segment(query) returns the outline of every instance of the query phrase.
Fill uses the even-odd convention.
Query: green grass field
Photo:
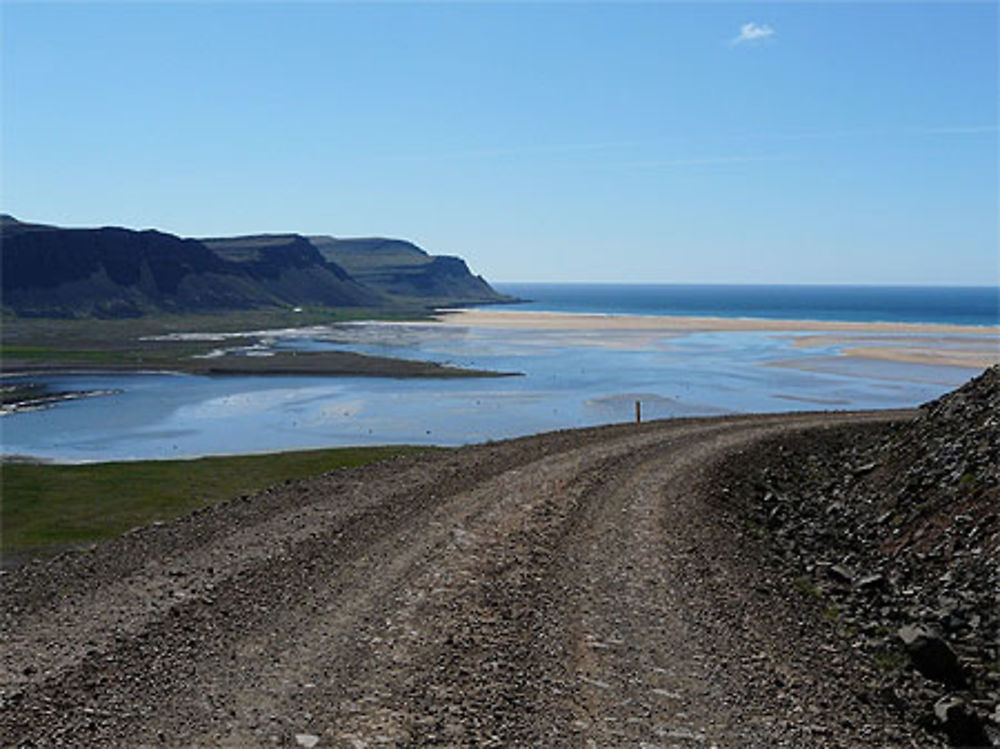
[[[72,352],[83,350],[116,350],[135,346],[138,338],[180,332],[235,332],[328,324],[358,320],[407,320],[428,319],[431,313],[429,306],[412,303],[380,308],[350,307],[306,307],[300,312],[274,308],[240,311],[227,311],[208,314],[159,314],[127,319],[104,319],[86,318],[76,319],[30,318],[4,314],[0,328],[0,338],[5,346],[23,346],[40,353],[44,348]]]
[[[23,557],[115,536],[134,527],[180,516],[201,507],[250,493],[285,480],[317,475],[334,469],[353,467],[394,456],[429,450],[426,447],[382,447],[345,448],[230,457],[213,457],[190,460],[152,461],[65,465],[7,463],[0,465],[0,479],[3,557]]]
[[[267,309],[196,315],[154,315],[130,319],[70,319],[26,318],[4,315],[0,327],[0,370],[17,369],[17,364],[119,368],[123,365],[171,369],[188,363],[191,356],[205,353],[217,347],[219,342],[203,341],[154,341],[147,338],[178,332],[227,333],[328,324],[367,319],[392,320],[428,319],[429,309],[399,304],[388,308],[305,308],[299,313],[283,309]],[[250,333],[244,343],[252,342],[256,337]],[[232,340],[230,345],[239,345],[239,341]]]

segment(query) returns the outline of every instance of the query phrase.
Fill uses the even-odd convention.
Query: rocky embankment
[[[868,655],[874,668],[861,689],[872,700],[958,746],[1000,746],[1000,479],[1000,368],[995,366],[960,389],[922,407],[917,419],[888,429],[879,425],[824,429],[796,436],[782,435],[729,458],[719,467],[720,497],[729,507],[736,506],[772,545],[775,554],[801,590],[816,597],[826,619],[835,620],[856,649]]]

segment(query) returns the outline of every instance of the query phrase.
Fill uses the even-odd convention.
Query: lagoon
[[[62,403],[50,409],[5,416],[0,422],[4,454],[60,461],[85,461],[172,458],[364,444],[460,444],[632,419],[635,400],[640,400],[646,419],[731,413],[910,407],[934,398],[979,373],[977,368],[920,364],[842,356],[845,342],[835,337],[800,347],[794,334],[773,331],[541,330],[467,326],[458,323],[359,323],[303,330],[275,331],[266,336],[266,348],[308,350],[336,349],[521,373],[521,377],[460,380],[408,380],[381,378],[265,377],[210,377],[170,374],[90,374],[31,377],[54,388],[121,392]]]

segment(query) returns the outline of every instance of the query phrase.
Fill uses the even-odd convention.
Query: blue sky
[[[407,237],[435,253],[460,254],[491,280],[700,282],[994,284],[998,282],[997,6],[992,3],[800,3],[796,4],[556,3],[265,4],[261,3],[6,4],[2,5],[2,209],[26,220],[72,225],[151,227],[191,236],[277,231]]]

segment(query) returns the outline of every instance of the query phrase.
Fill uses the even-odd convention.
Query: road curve
[[[781,589],[755,535],[715,501],[709,473],[713,462],[762,438],[795,430],[898,420],[910,412],[863,412],[687,419],[563,432],[402,459],[276,487],[160,526],[143,529],[92,549],[3,574],[0,739],[1,746],[346,747],[486,746],[507,747],[817,747],[918,746],[916,737],[855,695],[851,685],[862,667],[793,592]]]

